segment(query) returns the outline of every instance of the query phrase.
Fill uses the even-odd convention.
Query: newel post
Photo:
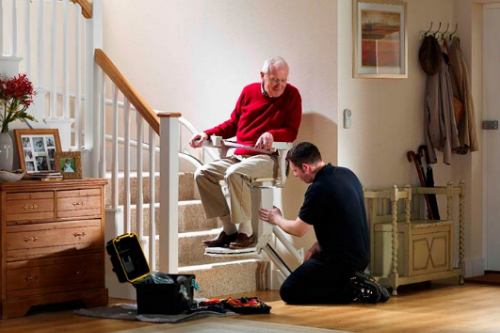
[[[160,220],[159,233],[159,270],[166,273],[170,273],[174,274],[178,272],[178,221],[179,161],[178,157],[179,139],[179,121],[180,113],[159,113],[160,123],[160,209],[159,216]]]

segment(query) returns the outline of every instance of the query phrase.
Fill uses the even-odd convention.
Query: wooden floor
[[[391,298],[387,303],[374,305],[354,304],[350,305],[292,306],[284,304],[276,291],[255,292],[246,295],[259,296],[272,307],[272,313],[268,315],[254,315],[233,317],[226,320],[235,320],[242,319],[349,331],[353,332],[380,333],[447,332],[451,333],[488,332],[500,332],[500,286],[476,284],[457,285],[455,280],[415,286],[402,290],[399,296]],[[82,333],[106,333],[153,325],[147,323],[91,318],[74,315],[71,310],[38,313],[21,318],[0,321],[0,333],[50,333],[59,332]],[[120,303],[124,300],[113,299],[112,303]]]

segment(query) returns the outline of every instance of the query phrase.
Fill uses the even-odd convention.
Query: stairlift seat
[[[269,209],[273,207],[273,188],[282,188],[286,181],[287,173],[287,163],[286,159],[288,151],[292,148],[292,144],[284,142],[274,142],[270,150],[264,150],[241,145],[228,140],[218,140],[217,145],[213,144],[215,140],[211,141],[207,140],[203,143],[206,147],[219,148],[221,153],[220,156],[222,157],[226,156],[227,152],[230,148],[236,148],[240,147],[251,150],[255,150],[263,153],[272,154],[277,153],[278,171],[276,177],[264,178],[252,178],[250,184],[251,191],[258,191],[260,202],[259,207]],[[263,221],[258,218],[258,214],[253,214],[252,219],[252,227],[257,236],[257,241],[256,246],[242,249],[233,249],[218,247],[207,247],[205,250],[205,255],[214,256],[232,256],[255,255],[259,253],[271,240],[273,229],[272,225]]]

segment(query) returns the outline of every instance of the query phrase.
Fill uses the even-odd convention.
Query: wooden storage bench
[[[372,190],[364,189],[370,230],[371,248],[370,272],[381,284],[393,287],[393,295],[397,295],[397,286],[414,283],[457,276],[461,285],[465,271],[464,257],[465,253],[464,203],[465,193],[465,185],[462,181],[459,186],[454,188],[451,182],[443,187],[412,187],[408,185],[401,189],[397,187]],[[429,220],[425,218],[425,212],[420,207],[422,195],[446,195],[447,205],[446,220]],[[458,267],[454,267],[454,246],[455,230],[453,216],[453,198],[457,194],[459,199],[459,250]],[[404,200],[403,213],[398,213],[399,200]]]

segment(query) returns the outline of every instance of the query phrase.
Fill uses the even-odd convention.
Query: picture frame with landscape
[[[61,173],[65,179],[82,179],[82,173],[81,152],[77,151],[67,151],[63,152],[56,152],[54,156],[55,163],[56,167],[56,171]]]
[[[27,174],[47,173],[55,171],[56,169],[54,157],[55,157],[55,153],[62,150],[60,140],[58,129],[15,129],[14,133],[16,144],[16,148],[18,155],[20,168],[26,170]]]
[[[408,49],[406,25],[407,7],[406,2],[400,1],[358,0],[353,0],[353,78],[408,78]]]

